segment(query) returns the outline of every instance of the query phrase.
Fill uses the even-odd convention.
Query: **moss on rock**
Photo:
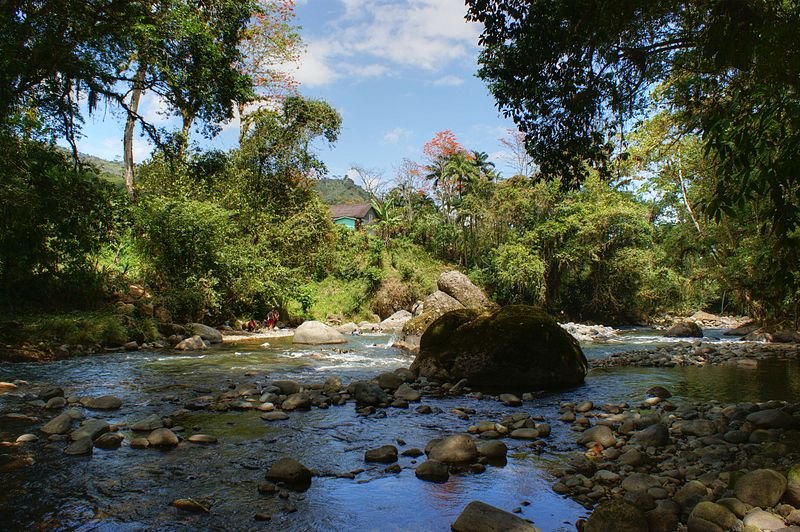
[[[542,310],[532,306],[514,305],[489,313],[466,309],[448,312],[433,322],[422,336],[419,354],[411,367],[423,376],[455,380],[466,378],[471,386],[484,389],[523,390],[564,387],[581,384],[585,377],[588,364],[576,340],[556,323],[554,319]]]

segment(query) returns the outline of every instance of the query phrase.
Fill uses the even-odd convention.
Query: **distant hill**
[[[91,155],[79,152],[80,159],[85,163],[89,163],[97,169],[99,177],[103,178],[111,182],[120,188],[124,188],[124,163],[121,161],[111,161]],[[59,147],[58,148],[71,156],[71,152],[67,148]]]
[[[354,181],[347,177],[341,178],[322,178],[315,182],[315,187],[323,202],[329,205],[344,204],[368,203],[370,199],[368,193],[362,188],[354,183]]]

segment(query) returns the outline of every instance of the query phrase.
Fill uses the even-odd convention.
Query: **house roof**
[[[347,218],[361,219],[366,217],[369,211],[372,207],[368,204],[354,204],[350,205],[330,205],[330,214],[332,219]]]

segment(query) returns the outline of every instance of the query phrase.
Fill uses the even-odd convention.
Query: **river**
[[[800,385],[800,371],[795,361],[763,361],[756,370],[729,366],[697,368],[612,368],[591,370],[583,387],[542,395],[518,408],[506,407],[496,401],[469,397],[423,398],[422,403],[435,408],[432,415],[418,415],[414,409],[387,409],[385,417],[357,415],[352,405],[292,413],[289,420],[267,423],[255,411],[201,412],[179,419],[187,435],[198,432],[218,437],[220,443],[206,447],[185,442],[170,451],[132,449],[125,443],[119,450],[96,450],[88,457],[64,456],[62,443],[50,443],[45,438],[20,448],[0,447],[0,454],[28,453],[35,463],[3,474],[0,495],[0,528],[5,530],[54,528],[76,530],[208,529],[337,530],[447,530],[466,504],[477,499],[507,510],[522,508],[522,515],[544,530],[574,530],[574,522],[588,512],[581,506],[552,492],[549,464],[576,448],[571,425],[557,421],[559,402],[587,400],[599,403],[642,402],[645,390],[656,384],[670,388],[676,400],[751,401],[792,398]],[[223,392],[237,385],[286,378],[313,384],[335,374],[345,383],[411,364],[412,358],[390,345],[390,335],[363,335],[340,346],[299,348],[284,340],[271,340],[272,348],[259,348],[258,343],[230,345],[194,354],[159,352],[112,353],[49,363],[0,365],[0,382],[17,379],[61,385],[68,395],[116,395],[124,401],[119,411],[86,413],[113,423],[132,423],[150,414],[168,415],[199,394]],[[384,473],[385,466],[364,463],[364,450],[387,444],[423,448],[429,440],[445,433],[462,432],[479,420],[495,420],[519,410],[544,417],[554,428],[543,453],[534,452],[525,442],[507,439],[510,459],[504,467],[489,467],[484,474],[453,475],[446,484],[426,483],[415,478],[412,458],[400,457],[401,473]],[[307,492],[286,499],[258,494],[257,487],[271,463],[283,456],[291,456],[320,474]],[[618,351],[671,342],[650,329],[628,329],[614,342],[583,344],[588,359]],[[18,412],[47,418],[43,411],[10,396],[0,396],[0,413]],[[188,497],[210,504],[210,514],[189,514],[168,506],[173,499]],[[30,425],[0,420],[0,441],[13,441],[24,432],[38,432]],[[461,420],[449,411],[458,405],[476,410],[470,420]],[[720,331],[708,331],[704,342],[720,342]],[[365,469],[353,479],[335,478],[338,474]],[[271,514],[271,520],[257,523],[253,518],[256,513]]]

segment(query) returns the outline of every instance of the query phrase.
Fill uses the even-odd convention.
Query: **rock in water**
[[[178,445],[179,440],[176,434],[167,428],[160,428],[155,430],[154,430],[148,435],[147,440],[150,446],[161,447],[173,447]]]
[[[115,433],[106,433],[97,438],[94,442],[95,447],[103,449],[115,449],[120,447],[124,438],[121,434]]]
[[[158,414],[153,414],[145,418],[136,422],[130,426],[131,430],[136,431],[149,432],[157,429],[163,426],[162,418]]]
[[[285,399],[281,405],[281,409],[289,411],[298,410],[310,410],[312,402],[311,396],[306,393],[296,393],[288,396],[286,400]]]
[[[416,477],[422,480],[439,483],[443,483],[447,481],[449,477],[449,469],[447,464],[433,460],[427,460],[418,466],[415,471]]]
[[[93,441],[90,437],[86,436],[71,443],[64,451],[65,454],[72,455],[81,455],[88,454],[92,452],[93,445]]]
[[[41,427],[41,431],[47,434],[65,434],[69,429],[73,420],[73,419],[68,413],[62,413],[57,416]]]
[[[266,474],[266,479],[275,482],[282,482],[289,488],[298,491],[304,491],[310,487],[312,478],[311,471],[300,463],[288,456],[277,461]]]
[[[348,385],[348,392],[351,393],[359,405],[374,406],[378,406],[382,404],[388,404],[389,400],[388,396],[378,384],[366,381],[357,381]]]
[[[84,437],[89,437],[93,440],[106,433],[110,430],[110,426],[106,421],[98,419],[87,419],[81,426],[70,434],[70,437],[74,442]]]
[[[389,463],[393,463],[397,461],[398,457],[398,450],[395,446],[388,445],[366,451],[365,456],[365,462]]]
[[[584,528],[584,532],[647,532],[649,528],[648,522],[643,512],[632,503],[622,499],[615,499],[603,502],[598,505],[587,521]]]
[[[421,339],[420,352],[410,369],[424,377],[455,381],[465,378],[473,388],[499,390],[506,390],[567,387],[583,383],[588,367],[587,361],[575,339],[542,310],[531,306],[513,305],[488,314],[468,309],[449,312],[432,323]]]
[[[429,449],[425,449],[430,459],[449,464],[455,464],[472,463],[476,461],[478,456],[478,451],[475,442],[469,435],[459,434],[436,440],[429,443]]]
[[[694,322],[684,321],[675,324],[666,331],[665,336],[670,337],[694,337],[703,338],[703,332],[699,325]]]
[[[299,344],[319,345],[324,344],[338,344],[347,342],[346,338],[336,330],[318,321],[306,321],[297,328],[292,343]]]
[[[193,336],[185,339],[178,343],[175,347],[175,349],[179,350],[190,351],[201,350],[208,349],[202,338],[198,334]]]
[[[176,499],[171,502],[170,505],[178,509],[191,512],[202,513],[209,513],[210,509],[202,504],[190,498],[185,499]]]
[[[216,329],[200,323],[189,323],[186,327],[190,334],[199,336],[204,340],[208,341],[213,344],[222,342],[223,341],[221,332]]]
[[[535,532],[541,530],[525,520],[513,514],[479,501],[473,501],[467,505],[457,519],[451,526],[451,530],[455,532],[480,532],[495,531],[518,532]]]
[[[437,283],[439,290],[450,296],[467,308],[480,309],[491,307],[493,305],[481,289],[474,285],[467,276],[460,272],[453,270],[441,274],[438,279]]]
[[[122,403],[121,399],[109,395],[105,395],[107,396],[93,397],[82,399],[81,402],[86,408],[98,410],[113,410],[121,408]]]
[[[721,532],[731,530],[736,523],[737,519],[735,515],[724,506],[706,501],[696,505],[689,518],[688,523],[689,530],[702,530],[706,531],[717,530]]]

